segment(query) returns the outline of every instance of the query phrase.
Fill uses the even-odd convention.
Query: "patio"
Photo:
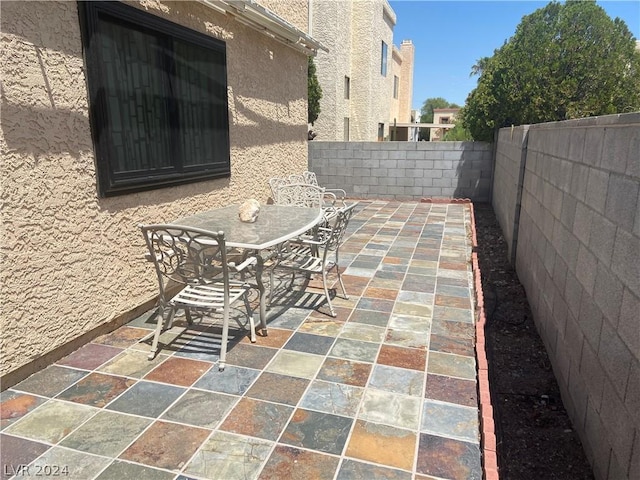
[[[340,252],[349,299],[335,298],[337,319],[324,314],[314,286],[298,283],[291,292],[279,289],[269,313],[269,335],[252,344],[242,335],[230,344],[224,373],[215,365],[219,343],[218,328],[204,323],[185,330],[179,321],[162,337],[163,347],[152,362],[147,361],[148,343],[138,342],[152,327],[153,311],[94,341],[1,394],[2,406],[2,478],[28,478],[45,475],[82,479],[232,479],[236,478],[419,479],[482,479],[483,471],[475,348],[474,281],[471,268],[472,234],[469,204],[440,204],[388,201],[361,201]]]

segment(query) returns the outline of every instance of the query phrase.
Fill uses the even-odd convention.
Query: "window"
[[[441,124],[449,124],[450,122],[450,118],[448,117],[440,117],[439,122]]]
[[[399,98],[398,97],[399,89],[399,77],[394,75],[393,97],[395,99]]]
[[[386,43],[382,40],[381,55],[381,74],[386,77],[387,73],[387,52],[388,48]]]
[[[379,123],[378,126],[378,141],[384,141],[384,123]]]
[[[344,117],[344,142],[349,141],[350,125],[350,121],[349,117]]]
[[[95,148],[100,196],[110,196],[230,175],[230,160],[226,65],[226,45],[222,42],[119,2],[93,2],[79,2],[90,105],[90,118]]]
[[[344,98],[346,99],[350,99],[350,77],[346,76],[344,78]]]

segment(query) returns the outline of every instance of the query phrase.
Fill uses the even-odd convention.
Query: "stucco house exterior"
[[[1,324],[1,380],[5,389],[42,366],[56,360],[90,339],[125,322],[153,304],[158,291],[151,264],[144,261],[144,241],[137,224],[168,221],[185,215],[254,197],[264,203],[268,197],[267,180],[271,173],[288,174],[307,168],[307,58],[323,46],[308,34],[308,0],[276,1],[178,1],[144,0],[122,2],[2,1],[0,70],[2,78],[0,127],[2,223]]]
[[[310,1],[310,34],[328,48],[328,52],[320,51],[315,59],[318,79],[322,88],[321,112],[313,127],[319,141],[372,141],[388,139],[394,119],[400,123],[410,122],[410,114],[413,68],[413,43],[404,41],[399,48],[393,46],[393,29],[396,23],[396,15],[386,0],[365,0],[350,2],[336,0]]]
[[[430,137],[431,141],[441,141],[447,129],[453,128],[455,125],[455,119],[460,110],[459,108],[435,108],[433,112],[433,124],[444,125],[441,127],[430,127]]]

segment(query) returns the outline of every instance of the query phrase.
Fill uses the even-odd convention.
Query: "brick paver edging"
[[[476,355],[478,367],[478,385],[481,422],[484,480],[499,480],[499,475],[497,461],[495,427],[489,386],[488,365],[485,338],[485,328],[486,320],[480,268],[479,267],[477,251],[477,241],[473,203],[469,202],[470,206],[472,239],[472,267],[475,285],[476,307],[477,316],[476,323]]]

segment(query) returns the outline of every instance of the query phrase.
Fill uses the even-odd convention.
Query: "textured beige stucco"
[[[312,35],[329,49],[329,53],[321,51],[317,55],[318,76],[323,92],[320,115],[314,127],[318,140],[344,141],[343,127],[345,116],[350,118],[350,141],[377,141],[378,123],[384,123],[387,134],[393,93],[392,49],[395,14],[386,0],[360,0],[356,1],[312,0]],[[387,43],[387,77],[381,75],[381,41]],[[344,76],[349,76],[351,80],[351,99],[344,99]]]
[[[389,122],[392,126],[394,122],[404,122],[400,117],[400,91],[398,91],[398,97],[394,98],[395,77],[397,77],[399,86],[400,88],[402,69],[402,56],[400,51],[394,44],[392,54],[391,68],[392,82],[392,93],[390,103],[390,109]]]
[[[344,117],[352,117],[350,112],[351,100],[345,99],[344,78],[352,76],[351,69],[351,27],[352,23],[351,10],[351,3],[346,1],[312,0],[312,36],[325,45],[329,52],[319,51],[315,60],[318,79],[322,88],[321,112],[317,120],[314,124],[313,129],[318,135],[317,140],[332,141],[344,141]],[[353,81],[350,88],[355,88]],[[350,122],[355,120],[350,118]]]
[[[256,2],[263,6],[284,19],[292,25],[304,32],[308,33],[308,26],[309,4],[309,0],[259,0]]]
[[[414,64],[415,48],[411,40],[403,40],[400,46],[400,52],[402,60],[400,75],[399,100],[399,109],[398,114],[399,122],[407,123],[411,122],[411,116],[412,104]]]
[[[306,56],[196,2],[129,2],[159,16],[226,41],[227,50],[230,115],[231,177],[109,198],[97,197],[95,162],[88,115],[88,105],[77,6],[76,2],[2,2],[1,24],[2,115],[0,119],[2,230],[0,289],[2,298],[1,325],[2,376],[155,297],[157,288],[152,266],[143,260],[145,247],[137,223],[169,221],[178,217],[253,197],[263,202],[268,198],[267,177],[302,170],[307,167],[306,124]]]

